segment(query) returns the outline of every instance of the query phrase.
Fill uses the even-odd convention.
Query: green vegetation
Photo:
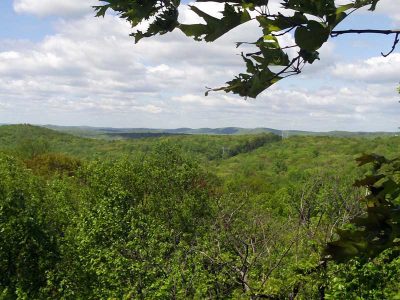
[[[324,136],[347,137],[371,137],[396,136],[399,132],[354,132],[340,131],[316,132],[293,130],[280,130],[262,127],[256,128],[225,127],[221,128],[202,128],[196,129],[188,128],[166,129],[136,128],[113,128],[91,127],[85,126],[81,127],[77,126],[61,126],[47,125],[43,127],[82,137],[109,139],[122,139],[133,138],[156,137],[174,135],[229,135],[235,135],[271,133],[281,136]]]
[[[0,299],[398,299],[400,295],[400,265],[398,243],[399,168],[397,160],[400,138],[394,136],[373,138],[297,136],[282,140],[279,136],[269,134],[251,135],[189,135],[139,139],[109,140],[83,138],[43,128],[28,125],[0,126]],[[386,156],[363,156],[360,168],[355,160],[367,152],[375,152]]]
[[[11,154],[17,152],[19,157],[28,158],[32,158],[38,155],[48,153],[61,153],[78,157],[90,159],[104,157],[136,156],[140,153],[145,153],[149,151],[153,148],[155,142],[164,142],[173,144],[179,146],[184,151],[194,155],[199,159],[208,160],[212,160],[230,157],[246,151],[253,150],[267,143],[279,141],[279,137],[275,135],[265,133],[260,135],[243,135],[238,137],[221,135],[217,136],[195,136],[189,135],[183,136],[179,135],[165,136],[158,138],[152,138],[136,140],[110,140],[87,138],[81,138],[64,133],[57,132],[49,129],[28,125],[5,125],[0,127],[0,151]]]

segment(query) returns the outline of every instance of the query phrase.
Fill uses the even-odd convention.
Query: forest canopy
[[[132,140],[106,140],[81,138],[34,126],[21,125],[17,126],[0,126],[0,299],[284,299],[393,299],[400,294],[400,268],[399,249],[394,246],[399,229],[390,216],[398,216],[397,203],[399,192],[399,163],[391,158],[397,154],[400,142],[397,136],[366,138],[323,136],[295,136],[285,139],[270,134],[221,136],[184,135]],[[357,168],[353,158],[366,151],[380,152],[391,159],[368,155],[362,159],[363,167]],[[327,241],[334,241],[328,250],[334,260],[321,260]],[[361,225],[368,225],[372,234],[357,234]],[[348,223],[354,218],[358,221],[354,235]],[[376,204],[380,204],[363,215],[367,203]],[[356,188],[351,184],[361,177]],[[372,192],[364,198],[366,188]],[[385,230],[375,230],[382,224]]]

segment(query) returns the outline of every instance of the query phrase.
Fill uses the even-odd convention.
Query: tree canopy
[[[328,299],[399,299],[400,255],[399,239],[400,163],[394,156],[398,155],[400,140],[395,136],[368,138],[295,136],[285,139],[271,135],[197,135],[169,136],[146,139],[108,140],[82,138],[34,126],[22,125],[0,126],[0,299]],[[365,155],[359,159],[362,168],[356,168],[353,158],[366,151],[379,152],[387,156]],[[46,150],[38,147],[44,141],[48,141]],[[354,187],[351,183],[365,173]]]
[[[182,24],[178,21],[180,0],[101,0],[102,5],[95,6],[96,16],[103,16],[110,9],[118,13],[121,18],[127,20],[134,30],[131,34],[137,43],[143,38],[166,34],[176,29],[181,30],[185,35],[198,41],[213,42],[231,30],[252,20],[257,21],[262,30],[262,34],[256,41],[238,41],[235,46],[240,47],[244,45],[250,46],[252,51],[240,54],[246,66],[245,71],[239,74],[229,81],[223,87],[208,89],[206,95],[211,91],[223,91],[254,98],[273,84],[284,78],[301,73],[303,67],[307,64],[311,64],[319,59],[319,50],[329,39],[343,34],[360,33],[386,34],[395,36],[392,48],[385,56],[393,52],[399,41],[400,30],[380,30],[362,29],[334,30],[338,25],[356,10],[367,7],[371,12],[375,10],[379,0],[348,0],[348,3],[339,5],[333,0],[282,0],[280,8],[277,13],[271,11],[270,7],[273,1],[265,0],[197,0],[196,2],[210,2],[223,4],[223,9],[219,18],[212,16],[196,6],[189,5],[190,9],[202,19],[202,23],[194,24]],[[281,46],[280,36],[290,35],[294,41],[293,45]],[[147,29],[143,31],[134,29],[141,24],[148,24]],[[289,55],[289,50],[295,50],[295,55]]]

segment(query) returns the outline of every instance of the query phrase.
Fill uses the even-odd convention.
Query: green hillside
[[[354,217],[366,216],[366,191],[373,195],[374,191],[388,202],[399,190],[399,167],[377,156],[366,157],[375,165],[357,166],[356,159],[364,153],[377,153],[392,158],[400,156],[400,138],[396,136],[369,137],[291,136],[282,140],[280,136],[269,133],[253,134],[189,134],[133,139],[85,138],[46,128],[28,125],[0,125],[0,299],[312,299],[320,299],[322,289],[326,299],[395,299],[399,294],[400,261],[397,248],[371,244],[374,256],[356,252],[368,245],[360,232],[365,232],[374,237],[374,231],[360,231],[352,235],[345,230]],[[342,263],[325,259],[326,244],[339,238],[351,259]],[[370,219],[378,235],[391,226],[382,215]],[[352,184],[366,174],[370,175],[356,187]],[[349,248],[343,240],[346,235],[352,238]],[[389,166],[381,170],[378,161]]]
[[[98,138],[84,138],[64,132],[25,124],[27,125],[8,125],[0,126],[0,151],[27,157],[33,156],[44,153],[63,153],[87,159],[99,157],[115,157],[127,155],[130,156],[148,152],[154,144],[160,142],[173,144],[179,146],[187,153],[195,156],[200,159],[207,160],[214,160],[234,156],[240,153],[252,151],[268,143],[272,143],[282,140],[279,136],[268,134],[233,136],[223,135],[219,136],[191,135],[172,135],[157,137],[151,137],[140,139],[132,139],[114,140]]]
[[[84,137],[111,139],[121,139],[134,138],[155,137],[177,135],[242,135],[255,134],[270,133],[285,137],[294,136],[322,136],[345,137],[372,137],[397,136],[399,132],[358,132],[338,131],[320,132],[293,130],[281,130],[261,127],[257,128],[223,127],[225,128],[200,128],[196,129],[190,128],[164,129],[140,128],[118,128],[100,127],[78,126],[64,126],[46,125],[43,127]]]
[[[0,126],[0,149],[4,152],[28,157],[50,152],[57,152],[79,156],[83,158],[115,153],[126,152],[122,144],[116,145],[106,141],[83,138],[41,127],[34,126],[25,124],[27,125],[6,125]]]

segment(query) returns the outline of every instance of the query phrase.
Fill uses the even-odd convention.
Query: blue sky
[[[372,35],[348,35],[331,39],[321,50],[321,60],[311,66],[306,67],[302,75],[282,81],[256,99],[246,101],[233,95],[222,93],[212,93],[209,97],[204,96],[205,86],[218,87],[244,69],[237,49],[233,46],[235,41],[257,36],[258,27],[254,24],[248,24],[226,35],[217,42],[210,44],[197,43],[185,37],[178,31],[168,35],[147,40],[135,45],[129,36],[130,28],[126,23],[111,14],[102,19],[94,19],[91,6],[95,1],[69,0],[2,0],[0,4],[0,123],[21,123],[126,127],[219,127],[230,126],[253,127],[270,127],[284,129],[321,130],[395,131],[399,125],[398,116],[400,110],[396,88],[400,79],[400,54],[397,49],[389,58],[382,58],[379,53],[389,51],[392,44],[391,37]],[[352,15],[339,29],[358,28],[371,28],[375,29],[398,28],[400,24],[400,8],[391,0],[382,0],[378,12],[370,13],[365,11]],[[180,14],[182,19],[190,22],[195,17],[184,6]]]
[[[54,17],[47,17],[41,18],[33,15],[27,14],[17,14],[13,8],[13,0],[2,0],[0,3],[0,16],[1,20],[0,35],[0,39],[24,39],[37,42],[43,39],[47,35],[54,34],[52,23],[54,22]]]

